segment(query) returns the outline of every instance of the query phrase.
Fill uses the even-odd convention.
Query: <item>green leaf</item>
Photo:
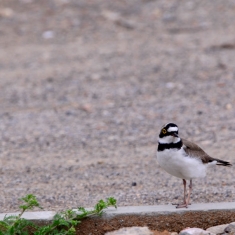
[[[28,209],[31,209],[35,207],[38,207],[42,209],[42,208],[38,202],[36,198],[37,197],[32,194],[29,194],[24,197],[19,200],[21,200],[25,202],[26,203],[21,205],[18,207],[24,211]]]
[[[117,200],[115,198],[111,197],[109,198],[107,198],[107,202],[108,206],[115,206],[113,207],[117,208],[117,204],[116,206]]]

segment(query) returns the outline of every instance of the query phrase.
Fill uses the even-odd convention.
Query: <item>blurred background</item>
[[[35,194],[44,208],[48,210],[57,210],[80,206],[93,206],[99,199],[111,196],[116,197],[119,206],[165,204],[182,200],[183,188],[181,180],[165,173],[158,165],[155,157],[159,132],[162,125],[168,122],[175,122],[179,127],[181,136],[195,142],[205,149],[211,156],[234,162],[235,134],[235,25],[235,0],[222,1],[174,0],[117,0],[0,0],[0,193],[0,204],[1,212],[18,210],[18,198],[30,193]],[[234,168],[218,167],[209,171],[205,179],[195,180],[192,198],[192,203],[205,202],[233,201],[235,197],[235,185]]]

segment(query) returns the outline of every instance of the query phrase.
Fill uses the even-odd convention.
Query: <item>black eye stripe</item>
[[[177,132],[167,132],[164,134],[161,132],[159,136],[161,138],[168,136],[171,136],[172,134],[173,133],[177,133],[178,135],[178,130]]]

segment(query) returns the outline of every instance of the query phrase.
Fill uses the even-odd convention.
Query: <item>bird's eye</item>
[[[162,129],[162,133],[165,134],[167,133],[166,129]]]

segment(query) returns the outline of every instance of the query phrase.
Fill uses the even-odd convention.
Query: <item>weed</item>
[[[41,208],[35,196],[31,194],[29,194],[19,200],[25,201],[23,202],[25,203],[21,205],[18,207],[22,210],[21,213],[17,216],[5,216],[3,220],[4,221],[0,221],[0,235],[11,235],[20,234],[24,235],[28,234],[27,230],[29,227],[36,228],[38,227],[33,223],[32,222],[25,219],[21,218],[23,214],[26,210],[32,209],[36,207],[37,207]]]
[[[90,216],[99,215],[103,214],[103,210],[110,206],[114,206],[116,209],[116,199],[110,197],[105,201],[101,200],[95,205],[93,210],[87,210],[83,207],[80,207],[76,210],[72,210],[70,209],[56,214],[52,220],[51,224],[44,226],[37,226],[32,222],[22,218],[23,213],[28,210],[35,208],[43,208],[39,204],[35,196],[30,194],[20,199],[24,201],[24,204],[20,205],[21,213],[17,216],[5,216],[3,220],[4,221],[0,221],[0,235],[26,235],[30,234],[28,229],[34,230],[33,234],[38,235],[76,235],[76,227],[81,221],[83,219]]]

